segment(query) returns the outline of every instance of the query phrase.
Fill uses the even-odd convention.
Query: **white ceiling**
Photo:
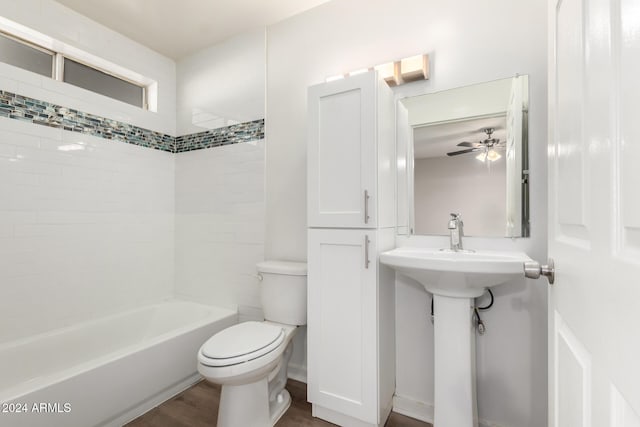
[[[415,127],[413,132],[414,136],[414,158],[418,159],[432,157],[446,157],[446,153],[467,149],[469,147],[460,147],[456,145],[461,142],[466,141],[474,143],[486,139],[486,135],[482,129],[490,127],[495,129],[492,137],[504,141],[506,137],[506,116],[485,118],[454,122],[450,122],[434,125]]]
[[[56,0],[60,3],[164,55],[176,60],[248,30],[255,29],[269,25],[324,3],[329,0]]]

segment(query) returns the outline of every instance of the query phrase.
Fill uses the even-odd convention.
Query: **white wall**
[[[175,159],[176,223],[175,262],[175,295],[202,303],[238,309],[240,321],[263,319],[256,264],[264,259],[264,194],[265,140],[256,143],[238,144],[177,154]],[[298,380],[306,381],[306,328],[301,327],[294,338],[294,349],[289,366],[289,376]]]
[[[528,239],[468,239],[471,246],[526,250],[533,258],[544,259],[546,252],[546,4],[538,2],[512,2],[505,0],[460,3],[417,0],[401,0],[393,4],[380,0],[342,0],[328,3],[269,27],[267,31],[267,101],[266,230],[265,253],[270,258],[306,259],[306,87],[327,77],[419,53],[430,53],[432,74],[429,82],[406,85],[396,90],[397,97],[432,92],[513,76],[517,73],[530,75],[531,106],[530,113],[531,226],[532,237]],[[479,416],[506,427],[546,426],[546,288],[531,281],[525,286],[498,289],[495,308],[486,313],[488,332],[478,343]],[[397,395],[417,414],[426,415],[433,400],[432,326],[427,320],[429,296],[420,288],[399,278],[397,282]],[[445,246],[446,238],[411,238],[410,244]]]
[[[168,297],[172,293],[174,239],[173,154],[0,117],[0,251],[0,342],[52,329]],[[61,151],[58,147],[71,144],[82,145],[85,150]]]
[[[255,265],[264,259],[264,142],[236,144],[176,154],[176,267],[175,290],[177,295],[200,302],[232,308],[243,307],[241,314],[250,315],[252,311],[257,311],[256,316],[261,317],[259,291]]]
[[[265,259],[264,249],[265,208],[264,204],[265,140],[254,145],[240,144],[176,154],[176,269],[175,290],[179,296],[207,303],[238,308],[240,320],[261,320],[263,316],[255,265]],[[216,120],[208,116],[246,121],[264,118],[265,74],[265,31],[260,30],[238,36],[198,52],[177,62],[178,123],[178,135],[217,127]],[[294,349],[289,366],[289,375],[304,382],[306,378],[306,328],[300,328],[294,338]]]
[[[495,162],[481,162],[476,159],[476,153],[450,157],[433,157],[414,160],[414,234],[448,235],[446,226],[452,212],[462,213],[465,236],[488,236],[503,237],[506,231],[506,164],[504,156]]]
[[[228,307],[239,308],[241,319],[262,318],[255,264],[264,259],[264,188],[265,140],[250,144],[237,144],[176,154],[176,293],[184,297]],[[265,29],[258,29],[232,38],[197,52],[179,61],[177,65],[178,134],[188,134],[240,122],[264,118],[265,74]]]
[[[131,70],[158,82],[158,107],[157,112],[146,111],[128,104],[64,83],[55,81],[49,78],[24,71],[5,64],[0,64],[0,88],[53,103],[121,121],[175,136],[176,113],[175,79],[175,62],[51,0],[0,0],[0,16],[8,19],[57,40]]]
[[[179,61],[177,65],[177,135],[182,135],[264,118],[265,90],[265,29],[261,29],[242,34],[195,53]]]

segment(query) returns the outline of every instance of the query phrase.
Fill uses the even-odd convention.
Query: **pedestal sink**
[[[474,251],[455,251],[440,249],[404,247],[381,253],[379,261],[422,284],[428,292],[433,293],[435,318],[434,324],[435,385],[434,406],[434,427],[478,427],[475,379],[475,330],[472,320],[474,298],[481,296],[487,289],[525,276],[524,263],[531,260],[526,254],[518,252]]]

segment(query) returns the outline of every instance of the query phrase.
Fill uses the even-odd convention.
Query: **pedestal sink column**
[[[454,251],[443,249],[402,247],[380,254],[380,261],[422,284],[426,291],[434,294],[434,312],[435,316],[434,333],[435,377],[434,427],[477,427],[475,336],[475,330],[472,323],[472,311],[473,299],[483,295],[486,289],[525,277],[524,263],[532,260],[525,254],[518,252],[473,251]]]
[[[476,380],[475,332],[472,322],[473,308],[473,298],[456,298],[434,295],[434,342],[435,368],[434,427],[477,427]]]

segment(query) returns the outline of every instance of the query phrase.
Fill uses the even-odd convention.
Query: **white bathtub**
[[[237,322],[237,313],[230,310],[175,300],[147,306],[36,336],[0,345],[0,426],[21,427],[64,427],[119,426],[145,412],[200,379],[196,369],[196,357],[199,346],[213,334]]]

